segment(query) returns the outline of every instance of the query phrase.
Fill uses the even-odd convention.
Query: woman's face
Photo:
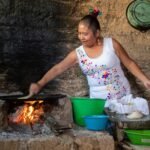
[[[94,45],[97,41],[97,37],[89,27],[83,23],[79,23],[78,30],[78,37],[81,42],[84,46],[90,47]]]

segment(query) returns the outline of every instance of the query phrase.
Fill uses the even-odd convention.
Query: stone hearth
[[[33,126],[33,130],[29,125],[23,125],[25,126],[20,125],[16,125],[10,126],[10,122],[9,124],[7,117],[8,113],[7,103],[9,103],[9,102],[2,100],[0,100],[0,123],[1,121],[0,128],[1,131],[0,136],[0,149],[5,150],[52,150],[50,149],[57,150],[97,150],[113,150],[114,148],[114,142],[113,137],[106,132],[104,132],[88,131],[86,128],[77,126],[73,122],[71,105],[70,100],[66,97],[62,98],[58,98],[57,106],[55,102],[55,108],[54,106],[50,107],[53,108],[50,112],[49,116],[47,116],[48,124],[46,124],[46,120],[43,125],[38,125],[38,124]],[[59,126],[70,127],[66,130],[58,130],[62,132],[54,132],[53,127],[54,123],[56,127],[55,121]],[[51,115],[54,120],[48,120]]]
[[[8,138],[1,135],[0,138],[0,145],[2,150],[52,150],[50,149],[57,150],[97,150],[114,150],[114,143],[113,139],[108,133],[100,132],[94,132],[81,129],[82,130],[72,130],[68,133],[65,133],[61,135],[57,136],[52,135],[33,137],[24,138],[14,137]]]

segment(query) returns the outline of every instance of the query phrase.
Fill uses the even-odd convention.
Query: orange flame
[[[23,106],[19,107],[19,109],[10,117],[10,121],[14,122],[15,123],[31,124],[33,124],[39,121],[41,116],[42,115],[44,114],[43,105],[42,106],[43,102],[42,100],[40,101],[30,101],[26,102]]]

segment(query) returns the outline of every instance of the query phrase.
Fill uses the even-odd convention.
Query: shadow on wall
[[[52,66],[60,60],[62,56],[66,54],[66,51],[63,50],[66,48],[66,41],[74,42],[72,38],[68,38],[73,30],[76,24],[71,15],[72,11],[75,6],[75,2],[73,0],[68,2],[64,0],[60,1],[47,0],[25,1],[27,0],[17,1],[4,1],[0,0],[0,17],[0,64],[0,74],[7,71],[7,79],[8,81],[16,83],[19,87],[23,91],[28,88],[29,84],[39,79],[46,71],[46,70]]]

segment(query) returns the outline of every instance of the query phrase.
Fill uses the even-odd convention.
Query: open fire
[[[2,101],[6,101],[5,102],[1,110],[2,110],[4,115],[2,119],[5,120],[5,124],[3,124],[3,131],[4,131],[6,135],[15,135],[19,136],[24,135],[26,137],[30,136],[51,135],[59,135],[63,133],[69,131],[67,130],[72,129],[72,116],[70,112],[71,111],[70,102],[64,95],[44,95],[40,95],[37,97],[33,97],[29,99],[21,99],[17,100],[18,96],[12,96],[8,97],[8,96],[1,97]]]
[[[24,105],[22,106],[17,107],[14,113],[11,113],[8,118],[9,118],[9,121],[13,123],[22,124],[26,124],[31,126],[32,128],[32,125],[38,122],[42,122],[42,120],[40,119],[43,114],[44,114],[43,105],[43,101],[41,100],[37,101],[26,101]]]

